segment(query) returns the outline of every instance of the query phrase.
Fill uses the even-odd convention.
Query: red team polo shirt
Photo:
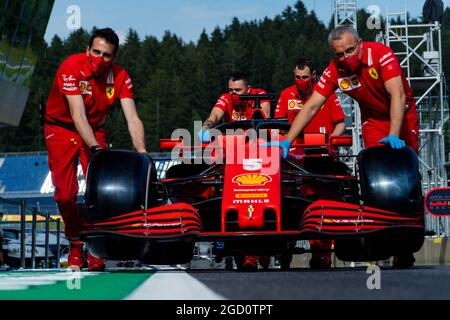
[[[405,119],[402,126],[401,137],[406,143],[414,148],[418,147],[417,137],[419,128],[414,96],[397,58],[392,50],[383,44],[370,42],[363,42],[362,47],[363,51],[362,66],[355,74],[349,74],[338,67],[337,62],[333,60],[323,74],[320,80],[315,86],[314,90],[325,97],[330,97],[338,89],[352,97],[359,103],[363,125],[363,137],[367,148],[378,144],[377,138],[382,139],[388,135],[390,126],[390,109],[391,99],[384,85],[386,81],[398,76],[402,77],[404,89],[406,96],[406,106]]]
[[[225,122],[232,122],[246,120],[251,120],[253,113],[256,109],[255,105],[255,101],[250,100],[246,102],[240,107],[235,108],[232,103],[231,98],[231,94],[227,93],[221,95],[216,104],[213,108],[218,108],[222,110],[225,114],[224,115]],[[251,95],[259,95],[266,94],[265,90],[255,88],[251,88],[248,94]],[[261,103],[270,102],[270,100],[262,100]]]
[[[336,123],[344,120],[345,116],[337,96],[333,93],[305,129],[304,132],[311,133],[319,133],[321,126],[325,128],[327,134],[333,133]],[[301,97],[299,93],[296,84],[285,89],[281,92],[275,113],[275,118],[288,118],[289,123],[292,123],[299,112],[307,100]]]
[[[134,98],[132,81],[126,71],[118,65],[114,64],[112,66],[110,72],[95,79],[90,70],[86,53],[82,53],[69,56],[63,63],[58,70],[52,85],[51,91],[46,106],[46,123],[62,122],[68,124],[73,124],[68,102],[64,95],[82,95],[84,101],[87,118],[93,129],[94,129],[104,124],[108,111],[117,99]]]

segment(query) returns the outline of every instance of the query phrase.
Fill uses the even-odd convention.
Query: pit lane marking
[[[128,296],[124,299],[129,300],[227,300],[224,296],[218,294],[196,279],[185,272],[181,271],[173,272],[165,272],[160,269],[155,275],[148,279]]]

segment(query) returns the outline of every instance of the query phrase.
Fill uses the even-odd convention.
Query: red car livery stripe
[[[197,212],[192,206],[185,204],[174,204],[135,212],[114,217],[103,222],[84,224],[83,229],[85,234],[103,232],[112,232],[132,235],[153,236],[171,236],[191,234],[197,234],[201,232],[202,226],[200,218]]]
[[[404,227],[423,228],[423,222],[421,218],[413,216],[409,217],[402,216],[396,213],[353,204],[349,204],[331,201],[317,201],[307,209],[300,223],[299,229],[303,232],[313,231],[314,232],[333,233],[337,234],[344,233],[354,233],[375,230],[385,229],[395,227]]]

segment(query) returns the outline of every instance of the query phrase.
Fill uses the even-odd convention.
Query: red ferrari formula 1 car
[[[328,137],[324,134],[304,134],[294,143],[287,160],[280,158],[278,148],[260,147],[267,141],[278,139],[290,128],[286,121],[256,119],[219,125],[216,129],[223,133],[208,146],[193,147],[178,139],[161,140],[162,150],[172,150],[184,162],[170,167],[164,180],[158,180],[154,163],[150,156],[129,151],[110,150],[97,153],[93,158],[88,171],[85,205],[80,208],[83,241],[87,242],[93,255],[112,260],[129,260],[136,259],[148,264],[183,264],[192,260],[194,243],[198,241],[220,242],[215,252],[218,256],[255,254],[260,255],[289,255],[296,252],[296,240],[333,239],[335,253],[339,259],[346,261],[374,261],[420,250],[424,240],[424,215],[418,159],[411,148],[395,150],[386,147],[376,147],[363,150],[357,156],[355,175],[336,152],[337,147],[352,145],[352,137]],[[204,160],[191,162],[199,158],[195,154],[201,154]],[[240,129],[231,133],[228,129]]]

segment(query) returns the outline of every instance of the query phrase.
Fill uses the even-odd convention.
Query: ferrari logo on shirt
[[[80,81],[80,83],[79,85],[81,94],[83,95],[87,94],[92,95],[92,88],[91,84],[87,81]]]
[[[303,103],[301,100],[289,100],[288,103],[288,110],[301,110],[304,104]]]
[[[112,99],[114,95],[114,87],[107,87],[106,90],[106,94],[108,98],[108,99]]]
[[[370,70],[369,68],[369,73],[372,78],[376,80],[380,79],[379,78],[379,75],[376,69],[375,68],[371,68]]]
[[[362,86],[357,76],[356,75],[352,75],[354,76],[343,78],[339,78],[338,81],[339,88],[343,91],[348,91],[352,90],[357,89]]]

